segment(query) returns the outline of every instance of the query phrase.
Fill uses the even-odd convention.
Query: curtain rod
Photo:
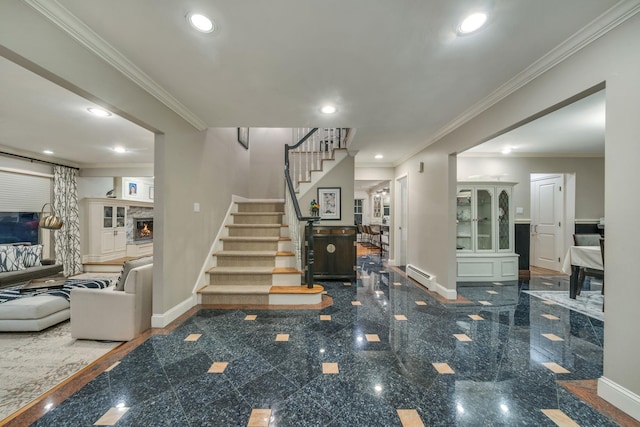
[[[70,166],[53,162],[38,159],[25,156],[12,153],[11,153],[0,151],[0,155],[3,155],[11,157],[19,158],[24,160],[28,160],[32,162],[38,162],[46,164],[48,164],[56,166],[66,167],[71,169],[80,170],[80,168]]]

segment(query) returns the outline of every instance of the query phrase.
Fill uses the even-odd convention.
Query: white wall
[[[78,177],[77,183],[78,187],[78,196],[79,200],[86,198],[104,198],[107,192],[114,189],[114,181],[113,177]]]
[[[516,220],[530,220],[530,173],[570,173],[576,175],[576,220],[597,220],[604,216],[604,158],[546,158],[524,157],[504,157],[457,157],[457,181],[469,180],[471,176],[478,176],[505,175],[501,180],[506,181],[517,182],[513,194],[514,206],[523,208],[523,214],[517,216]]]
[[[251,184],[249,188],[249,197],[259,199],[271,198],[284,199],[284,144],[292,144],[292,130],[288,128],[250,128],[249,146],[250,160],[250,176]]]
[[[640,287],[635,283],[637,259],[637,243],[640,239],[640,229],[629,225],[629,212],[640,212],[640,198],[629,196],[638,181],[636,173],[640,156],[640,78],[640,50],[636,47],[640,36],[640,16],[635,15],[627,21],[524,86],[396,168],[396,176],[408,173],[409,201],[409,262],[435,274],[439,283],[449,289],[455,289],[455,185],[457,177],[455,155],[554,105],[590,88],[601,88],[601,83],[606,81],[605,212],[607,224],[607,248],[606,252],[607,286],[605,321],[604,374],[599,382],[598,393],[640,420],[640,371],[637,367],[637,359],[640,352],[640,341],[636,339],[636,301],[640,301]],[[425,171],[422,175],[415,172],[418,161],[425,162]]]

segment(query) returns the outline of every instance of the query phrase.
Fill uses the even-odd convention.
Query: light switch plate
[[[199,212],[200,210],[200,204],[196,202],[195,202],[193,206],[194,213],[195,212]]]
[[[524,212],[524,211],[523,207],[516,207],[516,214],[522,215]]]

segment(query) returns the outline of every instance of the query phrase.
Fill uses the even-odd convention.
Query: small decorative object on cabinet
[[[514,210],[512,200],[513,187],[517,183],[507,182],[458,182],[456,204],[456,216],[457,282],[479,281],[518,280],[518,255],[514,250]]]
[[[356,281],[356,226],[313,226],[314,270],[314,279],[340,279]]]

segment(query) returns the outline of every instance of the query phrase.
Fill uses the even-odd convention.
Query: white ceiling
[[[155,0],[101,0],[29,0],[33,3],[65,7],[72,15],[64,18],[71,29],[85,25],[138,69],[157,92],[169,94],[193,123],[206,127],[284,127],[329,126],[358,128],[351,148],[358,151],[356,164],[389,166],[397,163],[434,141],[456,123],[471,116],[470,109],[509,86],[525,82],[531,66],[575,34],[603,26],[601,22],[590,24],[620,1],[616,0],[447,0],[398,0],[387,2],[323,0],[179,0],[159,2]],[[152,135],[116,116],[100,121],[84,112],[91,103],[46,83],[2,59],[0,73],[11,73],[11,79],[0,79],[0,94],[5,101],[0,108],[0,145],[37,153],[48,147],[60,158],[81,164],[145,162],[152,153]],[[489,10],[488,26],[472,36],[457,37],[454,30],[464,15],[480,9]],[[210,35],[196,34],[184,19],[188,11],[200,11],[213,17],[218,29]],[[119,143],[132,147],[133,152],[117,157],[108,149]],[[338,114],[323,116],[318,110],[325,102],[338,106]],[[385,155],[383,160],[374,160],[377,153]],[[603,18],[611,21],[612,11]]]

